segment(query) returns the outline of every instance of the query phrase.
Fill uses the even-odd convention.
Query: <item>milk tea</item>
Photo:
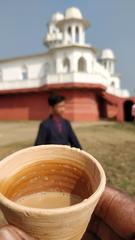
[[[46,209],[59,208],[71,206],[75,204],[76,204],[80,203],[83,199],[79,196],[67,193],[61,192],[38,192],[40,193],[36,193],[19,198],[16,202],[17,203],[24,206],[35,208],[42,208]]]

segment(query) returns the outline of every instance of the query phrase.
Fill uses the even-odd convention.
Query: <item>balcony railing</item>
[[[30,79],[26,80],[18,80],[6,81],[0,82],[0,90],[16,89],[31,88],[36,88],[41,86],[45,84],[49,84],[68,83],[86,83],[101,84],[105,86],[107,86],[108,82],[102,75],[100,77],[100,75],[85,73],[81,72],[78,72],[74,73],[68,73],[52,74],[45,76],[41,78]]]

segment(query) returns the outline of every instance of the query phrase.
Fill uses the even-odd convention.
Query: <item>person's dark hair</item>
[[[65,97],[61,95],[51,95],[50,97],[49,95],[48,102],[49,106],[54,106],[59,103],[64,101],[65,99]]]

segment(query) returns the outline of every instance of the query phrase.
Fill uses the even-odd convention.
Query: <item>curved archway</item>
[[[132,102],[134,101],[128,100],[124,102],[124,120],[128,122],[132,122],[134,119],[134,117],[132,115],[132,107],[134,103]]]
[[[70,60],[67,58],[66,57],[63,61],[63,72],[65,73],[69,73],[70,71]]]
[[[87,70],[86,61],[84,57],[81,57],[78,61],[78,71],[81,72],[86,72]]]

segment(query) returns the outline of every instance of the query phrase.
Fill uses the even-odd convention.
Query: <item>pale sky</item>
[[[50,19],[52,14],[58,11],[63,12],[69,7],[74,6],[80,8],[84,17],[90,21],[92,25],[90,29],[87,30],[87,42],[99,49],[110,48],[114,51],[115,56],[117,60],[117,71],[122,76],[121,84],[123,88],[127,88],[135,95],[135,29],[134,25],[135,23],[135,0],[0,0],[0,59],[11,58],[17,56],[46,52],[46,48],[43,46],[42,42],[47,30],[46,24]]]

